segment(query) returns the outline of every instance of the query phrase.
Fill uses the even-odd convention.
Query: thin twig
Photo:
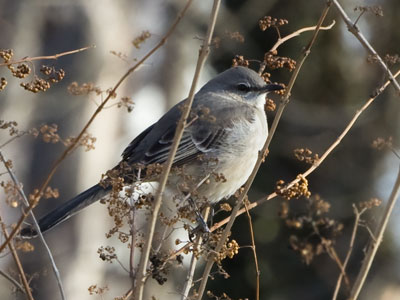
[[[60,57],[77,53],[96,47],[95,45],[91,45],[91,46],[84,47],[79,49],[69,51],[60,53],[54,55],[46,56],[30,57],[26,57],[22,59],[14,61],[10,61],[6,63],[0,63],[0,67],[3,66],[8,66],[13,64],[17,64],[25,62],[29,62],[39,60],[56,60]]]
[[[370,97],[366,103],[359,109],[356,112],[353,117],[345,128],[339,136],[328,148],[314,164],[307,170],[301,174],[301,177],[306,178],[317,169],[332,152],[341,142],[348,133],[360,116],[374,101],[387,87],[392,81],[388,80],[377,90],[374,96]],[[248,208],[250,210],[276,197],[278,195],[274,192],[265,197],[262,198],[249,204]],[[228,223],[232,215],[215,224],[211,229],[211,232],[219,228]],[[297,177],[287,185],[285,189],[292,187],[296,183],[300,181]],[[246,212],[244,207],[238,211],[236,217]],[[400,74],[400,70],[395,73],[394,78],[398,77]]]
[[[160,176],[159,185],[151,212],[152,216],[150,221],[147,226],[146,235],[146,240],[142,252],[137,273],[134,297],[135,300],[142,300],[147,270],[147,265],[159,211],[161,206],[162,198],[172,164],[188,118],[193,101],[196,87],[200,74],[210,50],[210,45],[220,5],[220,0],[214,0],[209,23],[207,33],[200,51],[193,80],[187,100],[185,101],[183,111],[176,129],[172,145],[166,162],[164,163],[162,172]],[[191,0],[188,0],[186,7],[191,4]]]
[[[389,79],[393,84],[398,93],[400,93],[400,86],[399,84],[388,67],[382,59],[368,41],[361,32],[355,23],[353,23],[344,10],[337,0],[332,0],[332,2],[336,7],[343,19],[346,24],[349,31],[358,39],[361,44],[377,61],[387,75],[388,75]]]
[[[185,300],[189,299],[189,294],[190,290],[192,287],[195,270],[198,260],[198,256],[200,251],[200,247],[202,243],[203,239],[201,234],[199,234],[194,244],[193,243],[193,248],[191,260],[189,267],[188,273],[185,281],[185,285],[182,294],[181,300]],[[207,222],[210,210],[210,209],[209,205],[203,212],[204,220]]]
[[[260,300],[260,273],[257,255],[255,242],[254,233],[252,222],[252,218],[248,209],[248,205],[247,201],[244,201],[244,207],[246,211],[248,219],[251,241],[251,248],[253,253],[255,265],[256,281],[256,300]]]
[[[365,210],[365,208],[360,211],[359,212],[355,204],[353,204],[353,209],[355,216],[355,218],[351,237],[347,253],[343,264],[342,269],[337,281],[332,300],[336,300],[339,292],[340,290],[342,280],[345,276],[346,279],[346,268],[349,260],[351,256],[354,245],[361,216]]]
[[[40,188],[35,201],[32,201],[27,209],[22,212],[22,215],[18,221],[15,227],[10,234],[8,239],[0,246],[0,251],[5,248],[7,244],[18,232],[20,227],[25,219],[28,215],[29,211],[33,209],[37,204],[40,200],[41,196],[51,180],[59,166],[62,162],[76,147],[84,134],[97,116],[102,110],[108,101],[112,99],[120,85],[140,66],[152,55],[160,48],[164,45],[175,29],[183,15],[181,13],[167,32],[163,37],[158,44],[157,44],[140,60],[132,67],[126,71],[118,81],[113,88],[108,94],[104,101],[100,104],[84,127],[76,138],[67,149],[65,149],[61,156],[56,160],[51,169],[48,176]]]
[[[279,37],[277,41],[269,51],[270,52],[276,51],[280,45],[281,46],[284,43],[293,38],[298,36],[303,33],[309,31],[313,31],[315,30],[317,26],[312,26],[310,27],[305,27],[295,31],[290,34],[286,35],[285,37],[281,38],[279,34]],[[333,20],[331,24],[327,26],[322,26],[321,25],[320,30],[330,30],[335,24],[335,20]],[[266,67],[266,62],[262,62],[259,69],[258,73],[261,75],[264,71]],[[278,32],[279,33],[279,32],[278,28],[276,28]]]
[[[12,137],[8,140],[2,144],[0,145],[0,149],[4,148],[4,147],[10,143],[26,134],[28,134],[28,132],[20,132],[20,133]]]
[[[386,205],[384,213],[375,231],[375,240],[373,239],[371,240],[371,244],[363,261],[361,268],[351,291],[350,295],[349,300],[356,300],[364,284],[369,271],[378,249],[383,239],[383,235],[387,226],[389,219],[395,205],[397,199],[399,195],[400,187],[400,166],[397,176],[396,181],[394,185],[390,196]]]
[[[8,245],[18,269],[19,274],[21,277],[22,283],[24,287],[26,295],[29,300],[34,300],[27,280],[21,263],[13,242],[11,241]],[[7,238],[8,236],[7,230],[3,221],[2,220],[1,215],[0,218],[0,222],[4,236]]]
[[[12,283],[17,289],[18,290],[25,294],[26,294],[25,290],[18,281],[11,276],[5,272],[1,270],[0,271],[0,275],[2,276]]]
[[[275,44],[271,49],[270,51],[275,51],[280,45],[293,38],[300,35],[301,33],[309,31],[315,31],[317,27],[318,26],[310,26],[312,27],[308,27],[302,28],[282,38],[279,38],[277,42]],[[335,20],[333,20],[331,24],[327,26],[322,26],[318,29],[321,30],[330,30],[335,24]]]
[[[136,235],[137,231],[135,226],[135,222],[136,218],[135,217],[136,209],[134,203],[131,203],[131,216],[130,223],[131,221],[130,228],[130,239],[131,237],[130,250],[129,269],[130,277],[133,278],[135,277],[134,261],[134,257],[136,241]],[[135,200],[131,200],[132,202]]]
[[[312,38],[308,45],[304,51],[302,57],[294,70],[283,98],[278,107],[277,112],[266,141],[262,149],[259,153],[259,156],[255,166],[251,174],[244,187],[243,191],[236,201],[235,205],[232,211],[230,219],[225,228],[215,249],[215,253],[219,253],[221,250],[229,235],[232,225],[243,202],[257,173],[260,166],[264,159],[269,147],[269,145],[274,134],[285,107],[289,101],[290,93],[302,65],[308,56],[321,26],[329,10],[330,2],[327,2],[326,6],[324,9],[318,22]],[[207,261],[203,274],[198,293],[197,299],[202,299],[211,269],[214,263],[214,260],[211,256]]]
[[[57,267],[54,259],[50,249],[41,232],[40,227],[34,214],[32,210],[30,210],[29,213],[32,219],[35,228],[38,233],[39,238],[41,242],[45,248],[47,255],[51,263],[52,269],[56,279],[60,292],[61,298],[64,300],[66,299],[64,290],[59,271]],[[2,161],[15,185],[18,190],[18,192],[23,200],[24,205],[29,208],[29,202],[27,197],[22,188],[22,186],[13,171],[7,163],[6,165],[6,159],[0,149],[0,162]]]
[[[129,289],[122,297],[122,300],[126,300],[130,298],[133,294],[133,289]]]

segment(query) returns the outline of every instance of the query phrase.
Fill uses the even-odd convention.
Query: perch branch
[[[220,0],[214,0],[214,2],[208,27],[207,33],[200,51],[194,76],[188,97],[184,104],[183,111],[176,129],[172,145],[166,162],[164,163],[162,172],[160,176],[159,184],[151,212],[151,219],[146,228],[146,239],[140,259],[135,285],[134,300],[143,300],[144,285],[146,278],[148,260],[150,253],[153,238],[157,219],[161,204],[164,191],[172,164],[188,118],[193,101],[196,88],[200,73],[208,56],[210,49],[210,45],[220,5]],[[186,3],[186,8],[190,5],[191,0]]]

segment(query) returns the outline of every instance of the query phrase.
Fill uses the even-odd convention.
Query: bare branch
[[[229,221],[220,238],[220,240],[214,252],[219,254],[228,236],[241,205],[246,196],[262,162],[268,150],[269,145],[274,134],[285,107],[289,101],[290,93],[302,65],[308,56],[321,26],[329,10],[330,2],[328,2],[322,13],[312,38],[308,45],[304,51],[300,63],[296,64],[296,69],[294,70],[284,96],[278,107],[277,112],[272,125],[263,149],[259,152],[259,156],[255,166],[251,174],[244,187],[244,190],[238,198],[232,211]],[[198,293],[198,299],[202,299],[211,269],[214,263],[214,259],[209,258],[205,267]]]
[[[355,216],[355,218],[351,237],[348,250],[346,255],[345,260],[342,266],[341,272],[338,278],[334,292],[332,299],[332,300],[336,300],[340,289],[342,280],[346,275],[346,268],[352,252],[354,245],[357,232],[359,226],[360,218],[365,209],[360,210],[359,212],[355,204],[353,204],[353,208]]]
[[[399,169],[395,184],[394,183],[393,189],[386,205],[384,213],[380,221],[378,226],[375,231],[375,240],[371,240],[371,245],[370,245],[356,280],[351,291],[349,299],[352,300],[356,300],[358,297],[362,287],[365,282],[367,276],[369,271],[378,249],[383,239],[383,235],[387,226],[389,219],[394,207],[400,191],[400,166]]]
[[[361,32],[355,23],[352,22],[342,7],[337,0],[332,0],[332,3],[335,5],[347,26],[348,30],[357,38],[362,45],[370,54],[374,56],[379,64],[387,75],[388,75],[389,79],[393,84],[398,93],[400,94],[400,86],[399,84],[388,67],[382,59],[368,41]]]
[[[247,201],[244,201],[244,207],[246,211],[248,219],[250,233],[251,241],[251,247],[253,254],[255,264],[256,282],[256,300],[260,300],[260,272],[259,268],[257,255],[255,242],[254,233],[252,222],[252,218],[249,211]]]
[[[193,245],[193,250],[191,260],[189,267],[188,273],[185,281],[185,285],[183,290],[181,300],[185,300],[189,299],[188,296],[193,283],[193,279],[195,271],[196,266],[198,261],[197,253],[199,253],[201,244],[202,244],[203,239],[201,234],[199,234],[199,235],[196,239],[195,243]],[[207,221],[210,210],[210,207],[207,207],[204,211],[203,216],[205,221]]]
[[[298,36],[303,33],[309,31],[315,31],[317,27],[318,26],[311,26],[309,27],[305,27],[293,32],[294,33],[289,34],[282,38],[279,38],[278,40],[271,49],[270,51],[278,50],[277,49],[278,47],[287,41],[293,38]],[[336,22],[333,20],[331,24],[327,26],[322,26],[318,29],[321,30],[328,30],[332,29]]]
[[[16,250],[13,242],[12,241],[7,244],[11,252],[18,269],[19,274],[21,277],[22,283],[24,287],[26,295],[29,300],[34,300],[27,280],[20,260]],[[8,239],[8,234],[4,223],[0,215],[0,222],[4,236]]]
[[[5,272],[1,270],[0,271],[0,275],[7,279],[9,281],[20,291],[21,291],[21,292],[26,294],[25,290],[18,281],[11,276]]]
[[[32,210],[29,210],[29,213],[33,221],[34,227],[35,227],[40,239],[46,250],[46,252],[51,263],[52,269],[54,274],[60,291],[61,297],[64,300],[66,299],[64,290],[59,271],[57,267],[50,249],[47,244],[40,230],[40,228],[36,218]],[[6,159],[0,149],[0,162],[2,162],[6,168],[9,175],[13,181],[18,190],[18,192],[23,200],[24,205],[29,208],[29,201],[22,188],[22,186],[12,170],[9,165],[5,163]]]
[[[146,277],[148,260],[153,239],[156,223],[161,205],[162,198],[172,164],[188,118],[193,101],[196,87],[200,73],[210,50],[210,45],[220,5],[220,0],[214,0],[213,6],[206,36],[202,45],[197,63],[195,72],[188,98],[185,102],[183,111],[176,129],[172,145],[166,162],[164,163],[162,172],[160,176],[159,185],[151,212],[152,216],[150,221],[147,226],[146,235],[146,241],[142,251],[136,278],[135,293],[134,299],[139,300],[143,298],[144,285]],[[186,5],[185,9],[191,4],[192,0],[189,0]]]
[[[6,63],[0,63],[0,67],[3,66],[8,66],[13,64],[17,64],[25,62],[29,62],[39,60],[56,60],[60,57],[77,53],[85,51],[89,49],[97,47],[95,45],[91,45],[91,46],[84,47],[79,49],[69,51],[60,53],[54,55],[46,56],[30,57],[26,57],[22,59],[14,61],[10,61]]]

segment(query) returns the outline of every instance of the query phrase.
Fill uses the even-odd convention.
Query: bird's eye
[[[237,89],[242,92],[249,92],[250,90],[250,86],[248,84],[244,83],[240,83],[237,85]]]

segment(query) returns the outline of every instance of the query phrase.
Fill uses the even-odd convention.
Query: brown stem
[[[256,282],[256,300],[260,300],[260,273],[257,255],[255,242],[254,233],[252,222],[252,218],[248,209],[248,206],[247,201],[244,201],[244,208],[245,208],[248,219],[250,233],[251,241],[251,247],[253,254],[255,264]]]
[[[176,129],[172,145],[166,162],[164,163],[162,172],[160,176],[159,185],[151,211],[151,218],[146,229],[146,239],[139,262],[136,279],[134,284],[135,288],[134,295],[135,300],[143,300],[144,287],[147,271],[147,266],[154,234],[159,211],[161,206],[162,199],[170,170],[180,141],[184,130],[187,118],[188,118],[193,101],[196,87],[199,76],[209,52],[209,47],[214,29],[219,8],[220,0],[215,0],[207,33],[202,46],[197,63],[196,69],[189,95],[185,102],[183,111]],[[181,14],[181,18],[186,9],[191,5],[192,0],[189,0]]]
[[[351,291],[350,295],[349,300],[356,300],[364,284],[369,271],[378,249],[383,239],[383,235],[387,226],[390,217],[394,207],[400,191],[400,166],[397,177],[383,215],[380,221],[378,226],[375,231],[375,239],[371,239],[371,244],[368,249],[366,256],[363,261],[361,268]]]
[[[372,46],[364,36],[356,25],[357,24],[353,23],[337,0],[331,0],[336,7],[347,26],[348,30],[358,39],[361,44],[367,51],[369,53],[375,57],[377,61],[384,71],[388,76],[393,85],[400,95],[400,86],[399,84],[388,67]]]
[[[13,64],[17,64],[25,62],[29,62],[39,60],[55,60],[59,58],[60,57],[77,53],[84,51],[85,51],[91,48],[95,48],[95,44],[90,46],[85,47],[78,49],[60,53],[54,55],[46,56],[30,57],[26,57],[22,59],[14,61],[10,61],[6,63],[0,63],[0,67],[3,66],[8,66]]]
[[[336,300],[339,292],[340,290],[342,279],[347,277],[346,274],[346,268],[352,252],[354,246],[355,240],[357,234],[357,230],[359,226],[360,218],[365,209],[361,210],[361,212],[359,212],[357,208],[353,203],[353,208],[355,216],[355,219],[354,223],[351,237],[349,245],[349,248],[346,255],[345,260],[343,264],[342,269],[337,281],[332,299],[332,300]]]
[[[12,241],[8,245],[18,269],[18,271],[21,277],[22,283],[24,287],[26,294],[27,298],[30,300],[34,300],[27,280],[20,260],[16,250]],[[8,239],[8,234],[4,223],[0,215],[0,222],[4,236]]]
[[[46,252],[51,264],[52,268],[54,274],[60,291],[61,299],[65,300],[66,299],[64,290],[59,271],[57,267],[54,259],[50,249],[47,244],[41,232],[40,233],[40,228],[37,221],[35,216],[32,210],[30,210],[29,213],[31,216],[34,225],[38,233],[40,240],[45,248]],[[17,188],[18,192],[23,200],[25,207],[29,207],[29,202],[22,188],[22,186],[13,171],[7,163],[6,165],[6,159],[0,149],[0,162],[2,161],[7,170],[8,173]]]

